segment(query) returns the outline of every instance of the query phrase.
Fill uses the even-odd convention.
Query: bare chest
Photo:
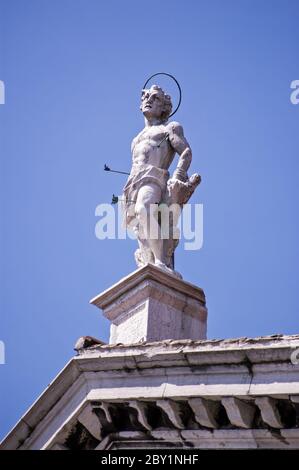
[[[147,128],[143,129],[133,140],[132,145],[132,150],[145,146],[155,147],[159,148],[163,143],[167,145],[166,138],[167,132],[164,126],[155,127]]]

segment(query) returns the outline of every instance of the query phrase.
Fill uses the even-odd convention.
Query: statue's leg
[[[135,252],[135,260],[138,267],[141,267],[150,262],[154,264],[154,256],[148,243],[145,237],[142,237],[139,228],[139,224],[135,227],[134,232],[137,237],[139,247]]]
[[[135,211],[139,224],[139,233],[138,237],[141,241],[142,246],[142,239],[146,241],[154,256],[155,264],[164,264],[163,241],[161,238],[160,228],[156,214],[161,197],[161,189],[158,184],[153,183],[151,184],[146,184],[139,189],[135,207]]]

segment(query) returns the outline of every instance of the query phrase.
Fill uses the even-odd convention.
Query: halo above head
[[[174,76],[168,73],[160,72],[154,74],[148,78],[143,87],[143,89],[145,89],[149,81],[153,78],[158,75],[164,75],[169,77],[173,79],[177,86],[179,91],[179,101],[177,106],[173,112],[169,115],[169,118],[175,114],[178,110],[180,106],[182,98],[182,91],[180,86],[178,82]]]

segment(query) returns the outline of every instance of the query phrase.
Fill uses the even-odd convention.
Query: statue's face
[[[164,97],[160,90],[151,89],[146,91],[142,98],[141,108],[142,112],[146,118],[155,118],[159,119],[163,113],[164,107]]]

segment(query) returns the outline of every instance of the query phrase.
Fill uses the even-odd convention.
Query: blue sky
[[[96,205],[111,200],[112,193],[120,194],[126,177],[103,173],[104,162],[126,171],[130,168],[130,142],[143,126],[139,105],[141,87],[148,76],[161,70],[175,75],[183,88],[183,102],[175,118],[182,123],[193,151],[192,172],[199,171],[203,181],[191,201],[204,204],[204,245],[200,251],[184,251],[181,245],[176,253],[176,266],[185,279],[202,287],[208,297],[208,338],[220,338],[298,333],[299,226],[298,221],[298,139],[299,107],[290,103],[290,83],[299,77],[298,49],[299,37],[299,2],[287,0],[164,1],[36,0],[0,0],[0,78],[6,85],[6,104],[0,106],[1,154],[1,303],[0,336],[6,347],[6,365],[0,365],[0,438],[10,429],[74,353],[73,346],[78,336],[91,335],[108,342],[109,325],[98,310],[87,302],[91,298],[135,269],[133,254],[136,244],[130,240],[98,240],[94,235]],[[176,90],[169,81],[160,82],[176,98]]]

